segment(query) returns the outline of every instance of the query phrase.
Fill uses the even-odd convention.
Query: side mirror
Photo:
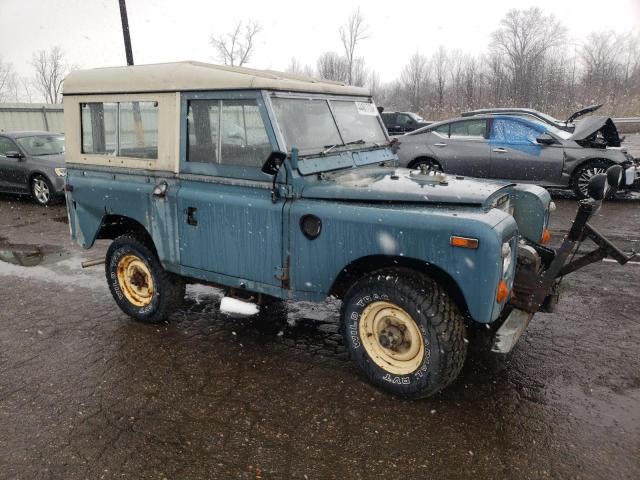
[[[597,201],[603,200],[608,192],[609,186],[607,180],[607,175],[603,174],[595,174],[589,181],[587,190],[589,197]]]
[[[281,165],[286,158],[287,154],[281,151],[273,151],[266,160],[262,167],[262,172],[271,175],[276,175]]]
[[[616,192],[619,188],[622,182],[623,174],[623,168],[619,165],[613,165],[607,169],[606,174],[607,178],[607,182],[611,191]]]
[[[8,158],[22,159],[23,157],[23,156],[20,152],[16,151],[9,151],[5,153],[5,156]]]
[[[555,139],[550,135],[547,133],[543,133],[536,138],[537,143],[544,145],[551,145],[557,143]]]

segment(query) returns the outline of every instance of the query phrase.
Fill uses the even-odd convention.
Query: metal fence
[[[0,132],[35,130],[60,133],[64,133],[63,110],[62,105],[58,105],[27,103],[0,103]]]

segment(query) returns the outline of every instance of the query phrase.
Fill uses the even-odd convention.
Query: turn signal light
[[[450,236],[450,245],[457,247],[472,249],[478,249],[478,239],[455,236]]]
[[[498,285],[498,287],[496,296],[496,300],[499,304],[500,303],[504,302],[507,298],[509,294],[509,290],[505,281],[501,280]]]
[[[544,229],[543,232],[540,242],[540,243],[544,245],[548,243],[551,239],[551,234],[549,230],[548,229]]]

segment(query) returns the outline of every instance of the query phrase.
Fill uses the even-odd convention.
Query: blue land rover
[[[508,353],[536,311],[551,307],[559,277],[608,254],[625,262],[627,258],[589,227],[587,220],[599,204],[597,200],[584,201],[569,236],[558,251],[547,246],[551,199],[545,189],[400,168],[379,114],[366,89],[275,72],[182,62],[74,71],[64,81],[64,106],[67,141],[66,197],[73,239],[87,249],[98,239],[113,239],[105,259],[107,281],[116,303],[131,318],[150,323],[165,321],[185,297],[185,283],[205,283],[224,287],[229,295],[266,306],[282,300],[322,301],[332,295],[342,300],[341,326],[350,355],[372,384],[410,399],[434,394],[456,378],[465,360],[468,339],[475,330],[490,331],[493,350]],[[589,236],[600,241],[597,253],[579,263],[566,261],[575,243]],[[596,198],[607,188],[607,178],[600,174],[591,186]],[[608,184],[614,183],[619,172],[611,171]]]

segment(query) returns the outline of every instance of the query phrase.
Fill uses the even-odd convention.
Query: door
[[[507,117],[493,119],[490,138],[491,154],[491,177],[500,179],[515,180],[522,182],[533,182],[552,185],[560,182],[564,163],[564,152],[561,144],[549,145],[540,145],[536,140],[539,135],[545,132],[544,127],[519,118]]]
[[[205,98],[200,95],[185,94],[183,109],[186,118],[183,124],[183,138],[186,137],[185,157],[181,163],[181,184],[178,194],[178,220],[180,236],[180,262],[183,266],[244,280],[277,286],[281,285],[280,275],[283,264],[283,201],[272,202],[272,176],[262,173],[261,166],[275,147],[275,140],[260,93],[240,92],[236,95],[222,94]]]
[[[0,188],[5,191],[13,192],[24,191],[28,189],[26,173],[25,159],[14,158],[5,156],[7,152],[22,152],[11,138],[0,136]]]
[[[428,136],[430,148],[446,173],[463,175],[481,178],[489,176],[490,162],[490,155],[487,137],[487,119],[474,119],[454,122],[442,125],[432,130],[432,134]]]

